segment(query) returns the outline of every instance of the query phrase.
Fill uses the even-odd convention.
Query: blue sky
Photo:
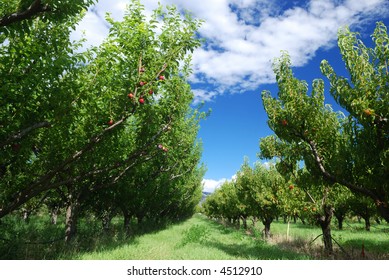
[[[307,0],[303,1],[259,0],[209,0],[205,1],[185,0],[160,0],[161,4],[176,5],[179,9],[191,11],[195,17],[206,20],[199,33],[207,42],[193,54],[193,66],[194,74],[190,80],[195,97],[195,103],[205,102],[204,110],[212,108],[211,116],[201,123],[199,135],[203,143],[203,163],[208,167],[204,180],[204,191],[211,191],[223,182],[232,178],[239,169],[246,155],[252,162],[256,161],[259,150],[259,139],[272,133],[266,125],[267,118],[261,102],[261,92],[266,89],[276,96],[277,90],[271,66],[272,61],[280,55],[281,50],[286,50],[290,54],[295,74],[298,78],[306,80],[310,84],[314,78],[324,78],[320,72],[319,66],[322,59],[327,59],[339,74],[346,74],[336,43],[338,29],[347,25],[353,31],[360,32],[363,40],[367,44],[371,44],[371,36],[376,21],[382,21],[389,27],[389,0]],[[99,45],[108,33],[107,25],[103,20],[105,12],[110,12],[115,19],[120,20],[128,0],[99,0],[93,11],[89,11],[74,34],[74,38],[79,38],[84,30],[88,45]],[[143,0],[147,13],[151,12],[157,5],[158,1],[152,0]],[[334,109],[340,109],[328,95],[326,102],[333,104]]]

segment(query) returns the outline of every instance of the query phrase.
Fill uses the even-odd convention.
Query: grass
[[[76,259],[110,259],[121,260],[125,259],[152,260],[169,260],[173,259],[178,260],[203,260],[207,259],[212,260],[236,260],[259,259],[307,259],[308,257],[303,254],[296,253],[281,249],[277,246],[271,245],[247,235],[244,232],[235,230],[213,222],[196,214],[194,217],[183,223],[178,225],[174,225],[164,230],[134,238],[132,242],[119,248],[102,250],[97,252],[79,254]]]
[[[338,230],[334,224],[331,230],[333,239],[334,255],[330,258],[341,259],[389,259],[389,228],[387,224],[374,224],[371,228],[370,232],[365,231],[363,223],[352,222],[345,225],[343,230]],[[289,239],[286,235],[287,231],[287,224],[279,222],[272,223],[272,230],[273,236],[270,242],[279,246],[282,248],[310,255],[311,258],[318,259],[329,258],[323,252],[322,238],[317,238],[321,233],[321,229],[311,225],[304,225],[300,223],[290,223],[289,234]],[[362,257],[362,244],[365,252],[365,257]]]
[[[122,229],[122,221],[118,218],[113,221],[112,229],[108,232],[103,231],[99,222],[92,219],[84,219],[80,221],[78,236],[71,244],[65,244],[63,240],[63,220],[57,225],[51,225],[49,220],[44,217],[33,217],[29,224],[24,223],[20,218],[10,217],[2,221],[0,225],[0,259],[34,259],[125,260],[133,259],[140,260],[240,260],[262,259],[266,260],[289,259],[293,260],[316,259],[326,259],[330,257],[323,254],[322,239],[318,238],[312,242],[322,232],[318,227],[296,223],[290,223],[289,237],[286,236],[287,224],[280,222],[274,222],[271,227],[272,237],[265,242],[262,238],[262,226],[259,222],[257,228],[246,231],[222,225],[198,214],[187,220],[174,224],[146,224],[140,227],[133,223],[134,234],[131,238],[127,238]],[[389,259],[389,228],[387,224],[383,225],[372,224],[371,232],[364,231],[363,224],[352,223],[346,225],[343,231],[332,229],[333,238],[339,245],[334,242],[335,253],[331,258],[338,259],[361,259],[361,248],[363,243],[367,259]]]

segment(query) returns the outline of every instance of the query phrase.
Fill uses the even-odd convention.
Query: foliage
[[[331,86],[330,92],[337,102],[349,113],[347,117],[339,112],[334,112],[330,106],[324,102],[324,82],[318,79],[313,81],[312,92],[309,96],[307,82],[298,80],[293,75],[289,56],[285,53],[273,64],[279,89],[278,97],[274,98],[267,90],[262,93],[263,104],[269,118],[268,123],[270,128],[275,132],[276,136],[269,136],[260,140],[261,157],[266,158],[278,157],[287,167],[303,161],[309,173],[317,180],[317,185],[337,183],[346,187],[353,192],[373,199],[382,217],[389,221],[388,194],[389,187],[388,136],[388,72],[387,67],[389,51],[388,37],[385,26],[378,22],[373,37],[375,48],[368,48],[358,39],[356,34],[344,29],[339,31],[339,47],[347,68],[350,74],[351,81],[337,75],[327,62],[323,61],[321,67],[322,72],[329,78]]]
[[[77,217],[88,212],[93,212],[107,222],[120,212],[129,216],[141,216],[177,219],[190,215],[201,197],[201,179],[205,169],[199,165],[202,144],[197,141],[198,122],[206,116],[197,108],[191,108],[193,94],[187,81],[190,72],[190,53],[201,44],[195,35],[201,21],[179,13],[175,7],[158,7],[147,20],[142,4],[135,0],[129,4],[122,21],[118,22],[107,16],[107,20],[110,26],[109,35],[101,45],[83,52],[79,50],[82,42],[72,42],[69,36],[92,1],[54,1],[34,1],[33,4],[48,10],[34,10],[29,1],[13,1],[0,7],[1,22],[0,69],[2,80],[0,100],[0,150],[1,154],[0,171],[0,218],[20,208],[38,209],[46,203],[48,208],[66,207],[66,232],[70,235],[76,233]],[[29,10],[30,17],[6,20],[11,11],[22,11]]]

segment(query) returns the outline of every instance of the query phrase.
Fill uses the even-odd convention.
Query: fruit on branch
[[[281,125],[285,127],[286,126],[288,125],[288,121],[286,119],[282,119],[281,121]]]
[[[132,99],[134,98],[134,94],[133,93],[129,93],[128,96],[131,100]]]
[[[162,145],[163,144],[158,144],[158,146],[157,147],[165,152],[168,152],[168,148]]]
[[[372,115],[373,114],[372,110],[368,108],[369,109],[364,109],[363,111],[364,115],[368,117]]]
[[[151,88],[149,91],[150,96],[151,95],[153,94],[153,90]]]
[[[165,76],[161,75],[159,77],[160,82],[161,81],[165,80]]]
[[[138,84],[141,86],[143,86],[147,84],[147,82],[143,81],[142,81]]]
[[[294,186],[293,185],[289,185],[289,189],[292,190],[294,189]]]
[[[114,124],[114,121],[111,119],[106,123],[110,126]]]
[[[144,104],[145,101],[144,98],[140,97],[142,98],[138,98],[140,99],[138,100],[140,104]]]

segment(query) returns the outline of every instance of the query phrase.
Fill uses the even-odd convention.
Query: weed
[[[179,246],[184,246],[188,244],[189,243],[200,243],[200,244],[206,241],[209,233],[209,229],[204,225],[198,224],[192,226],[184,231],[182,240],[179,244]]]

